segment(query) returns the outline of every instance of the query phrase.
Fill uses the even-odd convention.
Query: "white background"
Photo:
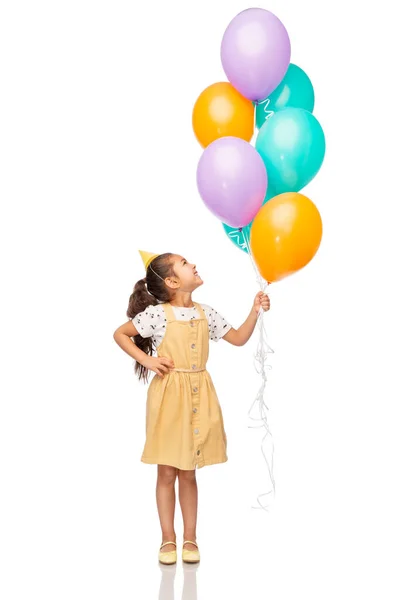
[[[304,271],[270,288],[272,309],[264,319],[275,355],[266,400],[275,449],[276,502],[269,513],[251,508],[257,495],[268,488],[267,468],[261,457],[260,431],[248,429],[247,412],[261,383],[252,363],[257,335],[243,348],[212,342],[209,365],[225,416],[229,462],[198,471],[199,501],[198,539],[203,559],[196,573],[178,566],[162,575],[156,562],[160,536],[155,500],[156,467],[141,463],[147,388],[135,380],[132,360],[117,347],[111,334],[123,322],[130,292],[144,270],[137,250],[178,252],[196,263],[205,282],[193,299],[213,305],[237,328],[247,316],[258,288],[249,258],[229,241],[220,224],[200,201],[194,175],[201,152],[191,128],[191,110],[198,95],[208,84],[225,79],[219,56],[220,40],[231,18],[249,6],[240,1],[166,2],[89,1],[3,2],[0,11],[1,227],[1,344],[0,497],[1,597],[5,599],[134,598],[171,600],[175,572],[175,598],[194,599],[202,600],[240,596],[281,600],[296,597],[312,599],[399,598],[399,494],[398,263],[400,252],[398,213],[399,133],[395,4],[385,0],[369,7],[361,2],[273,1],[262,5],[278,15],[288,29],[292,44],[292,61],[307,71],[316,91],[315,115],[324,128],[328,147],[322,170],[305,191],[320,209],[324,225],[324,239],[317,257]],[[178,504],[176,524],[179,554],[182,528]]]

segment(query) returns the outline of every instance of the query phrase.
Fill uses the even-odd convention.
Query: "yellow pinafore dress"
[[[188,321],[176,320],[171,304],[165,303],[163,307],[166,314],[166,331],[157,351],[158,357],[167,357],[173,360],[175,367],[162,378],[156,374],[149,385],[146,408],[146,439],[141,459],[143,463],[168,465],[184,470],[191,470],[205,466],[227,461],[227,440],[225,432],[222,412],[211,377],[206,368],[209,352],[209,335],[207,319],[200,304],[194,303],[201,317]]]

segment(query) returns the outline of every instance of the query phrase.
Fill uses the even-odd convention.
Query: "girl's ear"
[[[164,281],[167,286],[172,289],[176,289],[180,286],[180,282],[178,278],[174,277],[167,277]]]

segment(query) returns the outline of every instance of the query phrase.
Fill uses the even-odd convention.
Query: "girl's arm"
[[[142,351],[134,342],[131,338],[139,334],[136,328],[130,320],[118,328],[113,335],[115,341],[127,354],[141,364],[146,368],[151,370],[161,377],[164,377],[164,374],[169,372],[169,369],[174,368],[174,362],[170,359],[166,357],[153,357]]]
[[[268,295],[262,292],[258,292],[256,296],[250,313],[245,321],[237,330],[232,327],[223,338],[225,340],[235,346],[242,346],[248,342],[255,328],[257,322],[260,306],[267,312],[270,308],[270,301]]]
[[[143,364],[150,357],[138,347],[131,338],[135,336],[140,335],[136,328],[130,320],[122,325],[114,332],[113,337],[116,342],[127,354],[138,362]]]

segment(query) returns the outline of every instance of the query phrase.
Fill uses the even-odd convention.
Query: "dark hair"
[[[173,298],[165,283],[164,279],[175,275],[173,268],[173,253],[164,253],[153,259],[147,268],[146,277],[139,280],[135,285],[129,300],[128,308],[126,313],[129,319],[131,319],[144,310],[149,305],[155,305],[168,302]],[[143,338],[139,333],[134,339],[135,344],[143,351],[152,357],[154,348],[152,338]],[[141,363],[135,361],[135,372],[140,380],[148,381],[148,369],[144,367]]]

